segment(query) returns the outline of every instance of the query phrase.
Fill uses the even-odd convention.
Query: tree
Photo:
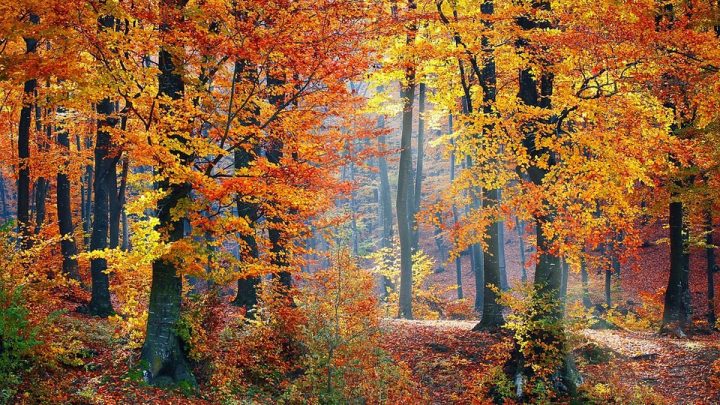
[[[29,209],[30,205],[30,139],[31,119],[33,107],[33,102],[37,85],[37,78],[30,77],[25,80],[23,90],[23,103],[20,115],[20,121],[18,127],[18,152],[19,164],[17,210],[17,219],[19,231],[23,248],[29,248],[32,244],[30,230],[29,232],[30,213]],[[26,47],[26,55],[30,56],[36,53],[38,41],[35,37],[25,37],[24,40]],[[28,18],[30,23],[36,25],[39,23],[39,15],[30,13]]]
[[[484,290],[481,322],[473,329],[499,329],[503,324],[502,306],[498,303],[499,293],[502,286],[500,267],[500,247],[503,242],[500,238],[502,223],[497,220],[492,220],[485,230],[488,237],[483,257],[484,269]],[[482,68],[478,79],[483,91],[483,113],[490,118],[494,115],[494,104],[496,100],[496,82],[495,61],[492,48],[487,37],[483,37],[482,41],[485,52]],[[483,188],[484,204],[489,211],[500,205],[500,188]],[[481,13],[486,16],[492,16],[494,9],[494,4],[492,0],[484,0],[481,6]],[[487,125],[483,128],[485,136],[489,136],[489,132],[495,128],[491,125]],[[492,27],[491,23],[487,23],[488,27]]]
[[[99,115],[94,153],[94,181],[93,188],[94,194],[92,230],[90,244],[90,251],[102,251],[108,247],[108,234],[110,226],[110,200],[115,198],[116,187],[110,187],[116,178],[117,151],[113,148],[111,129],[118,123],[115,115],[115,104],[110,98],[104,98],[97,105],[97,111]],[[102,317],[108,317],[114,313],[111,301],[109,287],[109,277],[107,273],[107,260],[103,257],[93,257],[91,261],[92,295],[87,309],[90,314]],[[115,28],[115,18],[110,15],[99,17],[99,26],[101,31]]]
[[[413,251],[417,251],[419,240],[419,230],[417,216],[419,212],[422,199],[423,166],[424,156],[425,109],[426,99],[426,83],[419,83],[418,106],[418,121],[417,144],[417,150],[416,167],[414,175],[415,179],[414,187],[412,195],[413,197],[412,205],[409,213],[410,217],[410,224],[412,232],[412,245]]]
[[[62,267],[63,273],[68,277],[80,281],[80,277],[76,256],[78,251],[75,239],[75,230],[73,224],[71,200],[71,183],[69,178],[68,167],[70,162],[69,153],[69,134],[63,127],[57,127],[57,142],[61,149],[63,161],[57,173],[56,200],[59,232],[61,239],[61,250],[63,261]],[[58,115],[62,115],[64,109],[58,109]]]
[[[261,280],[259,276],[245,275],[237,280],[237,292],[233,304],[240,306],[244,306],[249,314],[254,314],[254,308],[257,304],[257,288]],[[231,85],[231,91],[229,111],[233,111],[234,93],[239,77],[245,78],[250,84],[257,85],[259,81],[256,66],[245,61],[240,61],[235,63]],[[237,215],[247,221],[252,228],[259,219],[259,214],[257,204],[247,200],[241,195],[237,195]],[[239,171],[249,168],[259,153],[259,148],[250,146],[248,150],[241,146],[236,149],[234,155],[234,168]],[[240,246],[240,254],[244,262],[251,263],[257,260],[259,256],[258,244],[254,235],[246,234],[240,237],[244,244]],[[258,108],[254,105],[250,118],[245,121],[245,125],[257,125]],[[232,120],[228,119],[226,132],[229,128]]]
[[[401,85],[402,113],[402,119],[400,151],[400,159],[398,177],[398,188],[396,202],[396,208],[401,254],[401,269],[400,288],[399,311],[398,316],[407,319],[412,319],[412,234],[410,213],[409,187],[411,187],[412,153],[411,141],[412,137],[412,122],[415,91],[415,80],[416,68],[410,62],[405,69],[405,75]],[[410,22],[406,39],[406,45],[411,45],[415,40],[417,26]],[[408,0],[408,11],[412,12],[417,6],[414,0]]]
[[[185,382],[195,385],[195,379],[189,367],[183,347],[175,326],[179,320],[182,295],[182,275],[178,274],[176,266],[170,257],[161,257],[152,263],[152,280],[149,304],[146,337],[141,356],[147,382],[156,385]],[[173,55],[168,44],[163,44],[159,53],[159,69],[158,84],[162,107],[166,112],[166,122],[163,128],[166,132],[170,152],[179,166],[189,166],[194,157],[183,147],[189,138],[171,125],[173,108],[183,97],[185,86],[181,73],[180,55]],[[171,182],[168,173],[160,173],[164,176],[158,183],[158,189],[163,191],[164,195],[157,205],[158,228],[166,233],[170,243],[182,240],[184,236],[184,229],[182,220],[173,214],[177,206],[190,197],[191,185],[188,181],[178,182]],[[187,0],[163,0],[161,4],[163,19],[159,30],[167,34],[172,33],[181,20],[180,13],[187,4]]]

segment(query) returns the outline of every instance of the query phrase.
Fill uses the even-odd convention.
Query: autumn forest
[[[0,0],[0,404],[552,404],[720,404],[720,330],[716,256],[720,217],[720,0]]]

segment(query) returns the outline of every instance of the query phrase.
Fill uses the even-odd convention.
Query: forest
[[[0,0],[0,404],[720,404],[720,330],[716,257],[720,211],[720,0]]]

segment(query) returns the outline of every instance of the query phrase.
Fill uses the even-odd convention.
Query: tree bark
[[[101,251],[108,248],[109,210],[112,191],[109,186],[110,182],[114,180],[114,158],[110,155],[112,146],[111,135],[107,128],[115,125],[116,121],[112,115],[114,111],[114,104],[107,98],[98,103],[97,112],[103,117],[98,122],[97,134],[94,153],[95,163],[93,218],[90,246],[90,251]],[[114,313],[111,302],[109,287],[109,278],[107,272],[107,261],[103,258],[92,258],[91,263],[91,271],[92,291],[91,300],[88,306],[88,312],[92,315],[103,317],[108,317]]]
[[[408,191],[411,174],[411,146],[413,103],[415,88],[413,69],[407,69],[405,78],[406,83],[402,85],[402,99],[403,103],[400,158],[398,178],[398,186],[396,206],[400,242],[401,260],[399,317],[412,319],[412,242],[411,222],[408,199]]]
[[[257,303],[257,287],[262,279],[258,276],[243,276],[237,280],[237,292],[232,304],[246,308],[247,316],[254,317]],[[258,80],[256,66],[243,61],[235,62],[229,110],[232,114],[233,105],[234,87],[241,77],[250,83],[257,84]],[[258,205],[244,200],[241,195],[238,195],[236,201],[237,215],[246,219],[253,228],[259,218]],[[241,235],[241,239],[244,244],[240,250],[240,259],[246,262],[251,262],[257,260],[259,256],[258,245],[254,234]],[[242,147],[237,147],[234,154],[234,169],[239,170],[245,169],[251,166],[259,150],[247,150]],[[255,117],[259,112],[257,108],[253,107],[253,117],[248,121],[240,124],[245,125],[251,125],[255,123]],[[229,120],[228,127],[232,124]]]
[[[40,176],[36,181],[35,186],[35,222],[34,235],[39,234],[45,222],[46,214],[46,201],[50,182],[44,177]],[[48,125],[45,126],[45,137],[42,136],[43,132],[42,117],[42,108],[35,106],[35,114],[36,134],[39,138],[37,143],[38,147],[38,152],[45,153],[49,150],[49,144],[52,134],[52,128]],[[49,82],[46,86],[49,87]]]
[[[378,162],[380,182],[379,198],[382,226],[381,247],[385,249],[392,249],[393,241],[393,218],[391,194],[387,162],[385,155],[387,151],[385,134],[381,134],[378,138],[378,147],[379,151]],[[383,300],[386,300],[389,291],[395,291],[395,287],[390,279],[382,275],[382,291],[381,295]],[[377,123],[378,128],[382,130],[385,126],[385,116],[379,115]],[[378,88],[378,93],[382,92],[382,88]]]
[[[415,91],[415,66],[408,66],[405,71],[405,81],[401,85],[401,96],[403,108],[402,112],[401,147],[399,167],[396,207],[401,256],[400,288],[399,299],[399,317],[407,319],[413,319],[412,306],[412,287],[413,279],[411,218],[409,193],[411,185],[412,173],[412,130],[413,110]],[[409,26],[405,44],[410,45],[414,43],[417,30],[417,26],[413,24]],[[414,11],[417,7],[414,0],[408,0],[408,9]]]
[[[18,153],[19,163],[18,180],[17,223],[22,249],[28,249],[32,244],[31,232],[29,228],[30,216],[30,170],[29,166],[30,154],[30,134],[34,95],[37,87],[37,78],[32,78],[25,81],[23,91],[23,106],[21,110],[18,131]],[[34,38],[24,38],[26,46],[26,55],[30,55],[36,53],[38,40]],[[29,19],[31,23],[35,25],[39,23],[39,16],[30,13]]]
[[[85,198],[83,220],[84,242],[86,246],[89,246],[92,226],[92,222],[94,182],[95,173],[94,172],[93,165],[87,164],[85,172],[85,182],[86,186],[84,187],[85,193]],[[91,137],[86,137],[86,148],[93,148]]]
[[[505,291],[509,290],[510,286],[508,281],[506,264],[505,247],[506,243],[505,236],[505,221],[499,221],[499,228],[498,230],[499,234],[498,238],[499,242],[498,247],[498,256],[500,276],[500,281],[501,289]],[[502,202],[502,194],[501,190],[498,190],[498,202]]]
[[[581,274],[582,292],[582,303],[585,308],[590,308],[592,305],[589,292],[589,279],[586,262],[584,258],[581,258],[580,269]]]
[[[56,204],[59,231],[61,238],[61,253],[63,258],[62,269],[65,276],[81,282],[77,261],[74,257],[78,252],[74,237],[74,228],[72,220],[71,191],[71,183],[67,172],[70,161],[69,152],[69,135],[65,129],[57,129],[57,142],[60,148],[63,161],[61,166],[57,173]]]
[[[685,238],[683,234],[683,224],[684,210],[682,202],[676,200],[670,202],[669,209],[670,247],[670,274],[665,296],[663,318],[661,332],[670,332],[681,336],[685,336],[685,329],[688,324],[689,302],[688,280],[689,270],[685,256]],[[674,195],[675,200],[678,195]]]
[[[486,227],[487,244],[483,257],[484,281],[484,289],[481,321],[473,329],[492,330],[499,329],[505,323],[502,312],[503,308],[499,303],[499,291],[501,287],[500,252],[502,242],[500,238],[501,233],[500,229],[501,223],[495,219]],[[483,66],[478,79],[483,91],[483,113],[487,118],[491,118],[495,115],[494,106],[496,95],[496,76],[494,54],[487,37],[483,36],[481,40],[484,49]],[[483,205],[491,212],[499,205],[501,193],[499,189],[489,189],[483,188]],[[481,11],[484,16],[491,16],[494,12],[494,0],[485,0],[481,5]],[[485,125],[483,129],[485,137],[491,136],[494,125]],[[491,30],[492,24],[486,21],[485,26]]]
[[[526,249],[524,237],[525,234],[524,229],[525,225],[524,221],[520,221],[516,215],[516,226],[518,235],[519,245],[519,249],[521,265],[521,282],[523,283],[527,282],[526,260]]]
[[[287,289],[292,288],[292,276],[288,269],[289,265],[287,255],[287,250],[285,246],[288,242],[282,232],[283,224],[282,218],[272,217],[267,220],[271,225],[268,231],[268,235],[271,245],[270,251],[272,264],[281,270],[277,274],[280,284]],[[271,140],[266,149],[266,156],[268,161],[273,164],[280,165],[283,155],[283,149],[284,145],[282,139],[276,138]],[[267,80],[268,87],[278,87],[284,85],[285,81],[283,78],[268,75]],[[269,97],[270,104],[280,107],[284,101],[286,95],[282,94],[277,94]]]
[[[457,299],[463,299],[463,291],[462,268],[461,258],[459,254],[455,259],[457,292]],[[452,185],[455,179],[455,170],[456,162],[454,141],[451,136],[450,141],[451,152],[450,153],[450,184]],[[457,226],[459,217],[456,205],[452,203],[453,224]],[[449,114],[448,119],[448,130],[450,135],[454,132],[453,125],[453,118],[452,114]]]
[[[520,382],[518,389],[522,394],[522,385],[535,371],[526,364],[527,356],[546,356],[544,347],[550,346],[558,349],[558,358],[553,380],[554,390],[567,393],[572,396],[576,393],[579,377],[571,354],[567,351],[562,306],[560,297],[562,280],[562,269],[560,257],[552,253],[552,241],[546,237],[543,225],[555,221],[555,213],[551,210],[548,214],[536,215],[535,222],[538,258],[535,270],[533,303],[532,308],[534,321],[545,326],[529,330],[525,341],[533,342],[530,354],[516,345],[512,355],[516,369],[514,379]],[[538,81],[530,68],[522,69],[519,76],[519,98],[526,105],[550,110],[553,90],[553,74],[541,71]],[[557,157],[544,148],[538,147],[537,139],[541,135],[536,128],[527,127],[523,144],[533,160],[544,159],[550,168],[557,163]],[[544,29],[550,26],[550,22],[522,16],[516,21],[522,30]],[[538,165],[533,165],[528,168],[528,176],[534,185],[541,185],[549,170]],[[550,2],[535,2],[535,7],[550,10]],[[549,122],[555,121],[557,117],[550,117]],[[548,324],[554,325],[548,330]]]
[[[426,95],[426,84],[420,82],[418,92],[419,92],[418,101],[418,123],[416,167],[414,179],[415,181],[414,186],[412,208],[410,215],[410,219],[412,234],[412,247],[413,251],[417,251],[419,242],[419,234],[420,232],[417,220],[417,214],[419,213],[422,197],[423,166],[424,162],[424,138],[425,126],[424,119]]]
[[[605,284],[604,285],[604,290],[606,305],[608,309],[612,307],[612,271],[613,273],[612,267],[608,267],[605,263],[604,280]],[[612,249],[603,248],[601,251],[606,258],[607,252]]]
[[[162,257],[153,262],[151,291],[150,295],[146,337],[141,356],[145,371],[144,376],[147,383],[155,385],[164,385],[185,382],[196,386],[195,378],[188,366],[183,344],[175,329],[180,317],[182,294],[182,276],[177,274],[177,270],[172,262]],[[159,222],[158,229],[166,232],[170,243],[184,239],[184,228],[182,219],[173,218],[172,211],[184,200],[190,198],[192,186],[187,182],[171,182],[167,174],[161,173],[165,177],[158,182],[158,187],[167,193],[158,203],[157,211]],[[161,47],[159,54],[159,94],[177,100],[183,97],[184,83],[173,56],[165,47]],[[181,148],[171,148],[171,152],[182,166],[191,164],[193,158]],[[183,9],[188,0],[164,0],[160,3],[165,8]],[[180,134],[168,134],[174,141],[184,144],[187,140]],[[164,21],[159,29],[164,33],[171,34],[170,24]],[[172,112],[169,107],[164,107],[167,114]]]

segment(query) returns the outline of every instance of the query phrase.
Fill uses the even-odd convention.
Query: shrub
[[[329,269],[307,276],[299,300],[299,306],[305,315],[306,322],[300,326],[300,337],[304,349],[303,364],[304,374],[293,386],[302,396],[295,399],[311,398],[321,403],[366,403],[395,402],[410,394],[409,387],[402,368],[394,365],[387,353],[380,349],[381,330],[378,303],[373,293],[374,281],[371,273],[362,270],[352,260],[348,252],[341,249],[335,253],[333,266]]]
[[[441,287],[429,284],[428,279],[434,272],[435,266],[433,260],[420,249],[412,257],[413,264],[412,268],[413,272],[413,295],[412,300],[413,314],[416,319],[439,319],[445,316],[444,311],[445,301],[442,297],[447,292],[455,289],[455,286]],[[400,253],[398,244],[394,243],[393,248],[382,248],[368,256],[374,262],[373,272],[390,280],[393,286],[400,286]],[[398,309],[399,293],[396,289],[389,288],[383,307],[386,316],[396,315]]]
[[[9,403],[15,393],[15,387],[21,382],[20,376],[23,371],[30,367],[33,350],[40,342],[38,338],[39,327],[30,325],[28,318],[29,310],[25,307],[21,287],[10,288],[0,280],[0,403]]]
[[[288,292],[274,282],[263,283],[259,296],[256,319],[245,319],[240,309],[233,309],[229,316],[232,320],[219,332],[216,352],[212,360],[212,375],[210,385],[216,390],[214,396],[223,401],[311,403],[397,403],[412,398],[407,368],[394,364],[379,344],[382,337],[378,303],[373,294],[373,275],[356,267],[346,251],[336,252],[331,269],[305,275],[296,290]]]

